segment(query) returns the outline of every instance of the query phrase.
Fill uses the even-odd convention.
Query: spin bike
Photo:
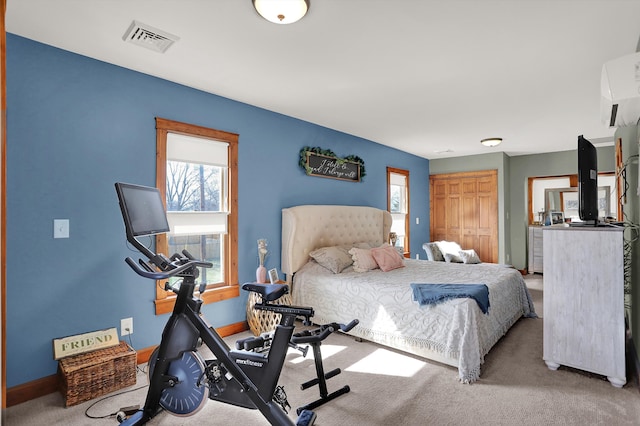
[[[143,425],[164,410],[179,416],[189,416],[198,412],[209,398],[248,409],[258,409],[271,425],[286,426],[294,425],[284,408],[289,405],[283,390],[277,384],[293,333],[295,320],[300,317],[309,324],[314,312],[312,308],[269,304],[288,292],[287,285],[251,284],[244,288],[258,293],[273,312],[282,314],[280,324],[276,326],[271,346],[267,354],[231,349],[201,314],[202,299],[193,296],[200,267],[211,268],[212,264],[195,258],[185,250],[168,258],[164,254],[155,253],[138,241],[135,235],[149,235],[157,229],[167,232],[166,216],[158,191],[154,188],[117,183],[116,187],[125,224],[127,240],[149,260],[139,259],[138,263],[129,257],[124,260],[139,275],[156,281],[177,277],[182,280],[178,287],[172,287],[167,284],[165,288],[177,294],[174,310],[163,330],[161,342],[148,360],[149,387],[143,408],[132,413],[129,417],[117,416],[123,426]],[[310,426],[315,422],[316,414],[306,409],[299,416],[295,425]],[[216,358],[205,361],[197,350],[200,344],[206,345]],[[141,232],[139,223],[148,217],[157,222],[149,226],[145,223]],[[199,287],[200,293],[204,293],[206,286],[203,282]]]
[[[196,260],[186,250],[180,255],[174,253],[160,272],[156,272],[149,263],[141,260],[138,265],[130,258],[125,259],[128,265],[141,276],[155,280],[162,280],[172,277],[179,277],[183,280],[175,291],[177,295],[174,311],[164,329],[161,343],[152,354],[149,361],[150,384],[144,407],[122,422],[124,426],[145,424],[163,409],[179,416],[193,415],[203,407],[208,398],[245,408],[259,410],[272,425],[295,425],[283,409],[288,403],[282,388],[276,387],[293,333],[295,319],[301,317],[308,324],[313,314],[312,308],[277,305],[270,305],[272,311],[281,314],[282,318],[274,333],[273,342],[267,354],[230,349],[215,330],[205,320],[200,311],[202,300],[193,296],[199,267],[211,267],[210,263]],[[289,291],[287,285],[246,284],[242,288],[259,293],[265,302],[276,300]],[[315,420],[315,413],[308,410],[300,414],[296,424],[302,426],[312,425]],[[199,340],[208,347],[215,356],[213,360],[203,360],[197,349]],[[204,291],[202,284],[199,291]]]

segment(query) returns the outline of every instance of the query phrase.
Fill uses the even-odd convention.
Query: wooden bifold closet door
[[[464,249],[474,249],[483,262],[498,263],[498,205],[497,170],[485,170],[485,171],[430,175],[430,241],[455,241]]]

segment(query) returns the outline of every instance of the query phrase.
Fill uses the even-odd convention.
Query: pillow
[[[349,254],[353,255],[352,256],[353,264],[353,270],[357,272],[366,272],[378,268],[378,265],[373,257],[371,253],[371,249],[363,249],[355,247],[349,250]]]
[[[445,262],[450,263],[463,263],[463,259],[460,256],[452,254],[453,253],[446,253],[445,255],[444,253],[444,258]]]
[[[462,250],[459,252],[459,256],[465,264],[474,264],[481,263],[481,261],[475,250],[471,249],[467,250]]]
[[[447,253],[452,254],[457,256],[458,254],[462,249],[459,244],[455,242],[445,241],[437,241],[435,243],[438,248],[441,252],[443,256],[447,254]]]
[[[353,264],[353,259],[345,247],[332,246],[330,247],[325,247],[317,249],[311,252],[310,255],[317,263],[336,274]]]
[[[459,253],[462,249],[457,242],[443,241],[438,241],[434,244],[436,244],[438,248],[441,252],[445,261],[450,262],[462,263],[462,259],[459,257]]]
[[[383,272],[404,267],[404,260],[395,247],[390,246],[390,245],[386,243],[379,247],[371,249],[371,254],[375,261]]]
[[[427,259],[430,261],[444,261],[444,257],[442,253],[438,247],[436,243],[432,242],[433,243],[425,243],[423,244],[423,248],[425,251],[427,255]]]

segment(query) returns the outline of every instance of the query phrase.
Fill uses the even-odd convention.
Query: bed
[[[313,307],[315,312],[314,321],[318,324],[333,322],[347,323],[356,317],[360,322],[349,334],[373,342],[456,367],[461,383],[472,383],[479,378],[484,356],[520,317],[535,317],[532,301],[521,274],[517,270],[503,265],[482,263],[473,265],[405,259],[403,267],[383,272],[380,268],[356,273],[353,264],[336,273],[309,256],[318,249],[330,247],[378,247],[385,243],[391,227],[391,216],[387,211],[365,206],[304,205],[282,209],[282,270],[292,288],[293,304]],[[457,298],[433,305],[421,306],[415,301],[410,287],[411,283],[431,283],[486,284],[489,290],[490,311],[484,315],[475,301],[469,298]]]

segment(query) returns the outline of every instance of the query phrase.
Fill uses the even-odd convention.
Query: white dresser
[[[528,262],[527,269],[529,273],[543,273],[543,227],[539,226],[529,226],[528,235]]]
[[[543,358],[549,368],[554,370],[563,365],[607,376],[613,386],[622,387],[626,382],[625,361],[623,228],[594,227],[590,228],[544,228],[544,284],[543,303],[544,317]]]

